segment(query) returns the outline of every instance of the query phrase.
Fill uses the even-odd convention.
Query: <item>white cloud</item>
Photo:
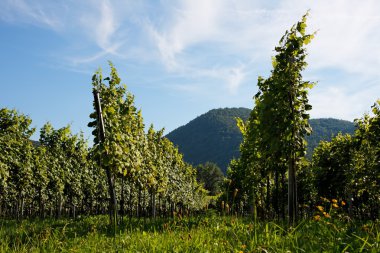
[[[145,23],[147,30],[151,35],[159,53],[161,60],[169,72],[178,73],[187,73],[192,76],[202,76],[217,79],[222,79],[225,86],[229,92],[235,93],[245,78],[245,72],[241,66],[235,67],[241,65],[242,59],[237,64],[235,60],[231,62],[227,59],[223,59],[223,55],[229,55],[234,54],[233,58],[237,58],[247,53],[240,49],[244,36],[251,31],[244,30],[242,34],[238,34],[239,28],[238,24],[240,16],[235,5],[228,1],[217,0],[203,1],[186,0],[175,6],[169,9],[166,19],[171,22],[155,24],[151,21]],[[216,55],[212,56],[210,50],[215,51]],[[209,48],[202,48],[206,45],[210,45]],[[251,63],[251,57],[247,60]],[[243,65],[248,65],[247,61]]]
[[[362,75],[375,75],[380,77],[380,73],[377,68],[380,64],[380,33],[376,32],[380,30],[380,1],[324,1],[314,1],[311,7],[311,18],[310,18],[312,29],[319,29],[316,39],[310,44],[310,60],[312,68],[338,68],[351,73]]]
[[[217,36],[217,32],[219,28],[219,21],[222,16],[220,12],[223,1],[216,0],[204,1],[195,1],[188,0],[184,1],[180,1],[178,5],[168,9],[171,16],[167,18],[171,22],[163,24],[163,27],[155,27],[155,25],[150,22],[146,23],[148,27],[147,31],[149,31],[157,44],[158,49],[161,55],[163,63],[171,71],[175,71],[182,67],[178,62],[178,55],[188,48],[198,43],[203,43],[212,40]]]
[[[79,65],[80,64],[84,64],[93,62],[107,55],[109,53],[106,51],[101,51],[91,56],[69,57],[65,58],[67,59],[75,66]]]
[[[264,6],[257,1],[191,1],[182,1],[180,5],[168,12],[170,22],[157,27],[153,24],[150,28],[150,32],[155,40],[163,62],[170,72],[183,72],[190,67],[194,69],[198,68],[207,69],[212,73],[217,66],[213,63],[206,63],[209,61],[207,52],[193,50],[197,47],[201,47],[206,44],[210,47],[220,48],[219,62],[226,68],[234,69],[236,63],[227,61],[223,56],[233,54],[237,58],[246,59],[245,64],[250,66],[267,64],[276,45],[286,29],[299,20],[302,15],[310,8],[311,12],[309,20],[310,32],[318,30],[317,38],[308,46],[310,55],[308,59],[310,69],[323,76],[323,70],[334,68],[347,72],[347,78],[350,74],[363,75],[380,76],[378,69],[380,62],[380,33],[375,32],[380,30],[380,1],[352,1],[342,0],[332,1],[324,0],[311,2],[307,1],[288,0],[279,2],[279,4]],[[227,87],[233,87],[234,80],[239,80],[240,75],[223,75]],[[268,73],[254,73],[257,75],[265,75]],[[204,52],[204,57],[196,58]],[[231,93],[235,89],[230,89]]]
[[[238,91],[237,90],[241,84],[245,77],[245,74],[243,69],[241,68],[231,68],[229,72],[228,83],[228,87],[230,92],[234,94]]]
[[[219,83],[220,94],[227,90],[230,94],[241,95],[243,84],[250,83],[254,87],[258,75],[268,76],[271,67],[270,61],[274,48],[285,31],[293,24],[309,9],[311,14],[308,22],[311,32],[318,30],[317,36],[309,45],[308,70],[323,83],[328,81],[329,87],[324,89],[315,88],[317,92],[312,92],[311,99],[314,105],[313,114],[318,117],[329,115],[342,118],[356,117],[373,102],[375,94],[379,94],[380,76],[380,0],[357,1],[353,0],[328,0],[310,1],[288,0],[269,1],[249,0],[213,0],[147,1],[87,0],[79,1],[59,0],[55,1],[37,0],[32,3],[22,0],[3,0],[0,4],[0,19],[14,23],[21,22],[50,28],[59,33],[71,43],[64,55],[71,65],[90,65],[110,57],[133,64],[153,63],[154,67],[163,66],[160,80],[167,80],[174,76],[178,77],[175,82],[162,85],[165,89],[170,86],[176,91],[189,92],[203,90],[198,87],[202,81],[206,88]],[[334,70],[342,72],[341,79],[338,83],[328,78]],[[184,83],[177,83],[179,77],[185,79]],[[370,93],[362,90],[364,84]]]
[[[88,12],[83,14],[83,15],[80,19],[81,25],[84,29],[88,36],[93,38],[96,43],[104,52],[109,53],[115,53],[118,48],[113,40],[116,33],[120,25],[112,6],[111,2],[107,0],[102,0],[102,1],[91,4]]]
[[[52,6],[46,3],[49,7],[53,7],[52,9],[46,10],[45,6],[43,2],[33,2],[33,5],[29,2],[22,0],[4,0],[0,5],[0,19],[10,22],[15,23],[20,22],[34,24],[47,27],[55,30],[59,30],[63,25],[63,24],[55,14],[56,8],[57,7],[62,10],[62,6],[58,3],[59,6]]]
[[[225,0],[209,1],[184,0],[174,7],[169,7],[164,14],[166,22],[154,22],[150,20],[145,23],[146,29],[151,36],[159,52],[160,59],[169,72],[176,73],[189,73],[188,76],[203,76],[223,80],[224,85],[231,94],[235,94],[243,82],[247,81],[246,76],[255,70],[264,68],[256,66],[268,66],[274,48],[285,31],[300,18],[305,11],[296,13],[281,7],[277,8],[267,7],[258,1],[229,1]],[[269,69],[266,73],[255,73],[250,76],[268,75]],[[245,65],[245,70],[236,66]]]
[[[310,92],[310,101],[313,106],[311,113],[312,118],[331,117],[352,121],[356,118],[361,118],[365,112],[369,112],[372,104],[379,98],[377,94],[380,94],[380,85],[370,85],[367,87],[357,87],[354,91],[348,87],[332,85],[328,86],[325,85],[322,89],[317,87]]]

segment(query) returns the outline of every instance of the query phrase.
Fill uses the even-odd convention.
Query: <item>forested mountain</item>
[[[184,160],[194,165],[202,164],[208,161],[216,163],[222,170],[225,173],[228,164],[233,157],[239,157],[239,146],[242,140],[242,136],[236,124],[235,118],[239,117],[245,120],[249,118],[250,110],[246,108],[225,108],[223,109],[214,109],[194,119],[187,124],[176,129],[169,133],[166,137],[176,145],[178,145],[179,150],[184,156]]]
[[[307,153],[307,157],[311,158],[312,153],[314,149],[319,143],[322,140],[331,141],[332,136],[336,136],[339,132],[344,133],[353,134],[355,129],[355,125],[353,122],[331,118],[321,118],[319,119],[311,119],[310,124],[312,127],[313,131],[311,135],[307,137],[308,147]]]
[[[239,156],[239,146],[242,140],[242,136],[236,124],[235,118],[239,117],[245,120],[248,119],[251,110],[246,108],[225,108],[221,109],[214,109],[196,118],[185,125],[178,128],[169,133],[166,137],[179,147],[180,152],[184,154],[184,160],[194,165],[201,164],[210,161],[216,163],[222,170],[225,174],[228,165],[231,159]],[[327,119],[311,119],[310,123],[313,129],[313,134],[307,138],[308,142],[308,157],[311,157],[312,150],[316,147],[320,140],[331,140],[331,137],[339,132],[352,134],[355,128],[354,123],[348,121],[329,118]]]

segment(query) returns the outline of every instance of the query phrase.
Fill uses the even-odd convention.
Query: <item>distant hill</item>
[[[39,141],[37,141],[31,140],[32,143],[34,147],[39,147],[41,145]]]
[[[222,170],[225,174],[227,166],[232,158],[239,156],[239,146],[242,140],[242,136],[236,124],[235,117],[239,117],[245,120],[249,118],[250,110],[246,108],[225,108],[223,109],[214,109],[194,119],[187,124],[176,129],[169,133],[166,137],[174,143],[184,155],[184,160],[194,165],[204,163],[208,161],[216,163]]]
[[[307,156],[309,158],[311,158],[314,148],[318,145],[321,140],[330,141],[332,137],[337,135],[340,131],[343,134],[353,134],[356,128],[354,123],[349,121],[336,119],[332,118],[322,118],[318,119],[310,119],[310,124],[313,130],[312,134],[306,138],[308,143]]]
[[[231,159],[239,157],[239,146],[242,140],[242,136],[236,124],[235,118],[239,117],[247,121],[251,110],[246,108],[226,108],[222,109],[214,109],[196,118],[185,125],[178,128],[169,133],[166,137],[179,147],[180,152],[184,154],[184,160],[194,165],[202,164],[208,161],[216,163],[222,170],[225,174],[228,165]],[[320,140],[330,140],[331,136],[335,135],[339,132],[352,134],[355,128],[354,123],[348,121],[333,119],[311,119],[310,123],[313,129],[313,134],[307,138],[308,142],[308,156],[311,157],[312,150],[317,146]]]

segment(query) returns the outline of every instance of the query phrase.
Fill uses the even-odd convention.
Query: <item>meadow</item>
[[[240,252],[380,252],[380,225],[378,221],[359,222],[355,221],[316,216],[302,221],[294,228],[289,228],[281,222],[265,221],[255,222],[249,217],[222,216],[212,211],[204,214],[191,217],[125,219],[119,226],[115,237],[109,226],[108,216],[92,216],[80,217],[76,219],[31,219],[19,221],[13,220],[1,220],[0,235],[0,252]]]

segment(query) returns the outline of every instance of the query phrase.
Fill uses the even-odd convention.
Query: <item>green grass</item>
[[[222,217],[213,214],[180,219],[170,219],[142,220],[133,219],[120,226],[116,238],[108,226],[108,218],[104,216],[83,217],[77,220],[66,219],[56,220],[51,219],[41,220],[25,220],[20,222],[5,220],[0,220],[0,252],[380,252],[380,227],[378,222],[366,222],[366,223],[334,221],[327,219],[318,221],[304,220],[295,229],[285,229],[285,225],[272,222],[260,222],[254,225],[251,219],[245,218]]]

